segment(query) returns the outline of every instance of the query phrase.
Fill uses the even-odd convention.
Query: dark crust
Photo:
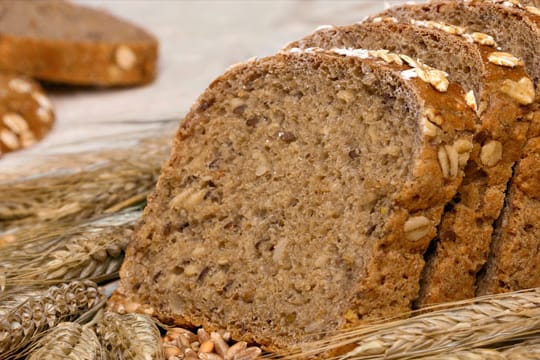
[[[507,195],[506,202],[497,230],[492,242],[490,256],[484,274],[478,279],[477,296],[532,288],[540,286],[540,183],[538,179],[540,179],[540,111],[536,109],[533,115],[533,119],[529,134],[529,139],[523,151],[522,157],[515,169],[515,173]]]
[[[522,148],[526,141],[529,124],[526,118],[530,108],[522,105],[500,90],[505,80],[517,81],[528,76],[522,67],[511,68],[494,65],[487,60],[487,56],[496,49],[485,46],[480,46],[486,69],[483,81],[484,85],[479,104],[485,101],[489,104],[480,117],[481,123],[476,132],[475,144],[463,183],[458,191],[457,200],[444,215],[440,226],[436,251],[428,261],[423,278],[421,295],[416,305],[421,306],[438,303],[467,299],[475,296],[477,275],[487,261],[495,222],[499,216],[504,205],[504,199],[508,181],[511,177],[514,164],[520,159]],[[480,159],[480,148],[491,139],[502,143],[503,153],[501,161],[492,167],[483,165]]]
[[[129,38],[124,41],[117,39],[111,41],[102,37],[98,40],[86,39],[71,39],[48,38],[32,35],[22,36],[13,34],[4,30],[1,34],[0,41],[0,69],[24,74],[45,81],[87,86],[126,86],[149,83],[155,78],[158,49],[158,42],[152,35],[137,27],[108,15],[103,14],[109,22],[116,22],[116,26],[141,34],[139,41]],[[128,69],[123,69],[115,63],[115,53],[118,47],[123,45],[129,47],[136,57],[136,62]],[[65,7],[78,9],[82,12],[89,12],[89,16],[98,11],[64,2],[55,2],[57,6],[53,7],[53,11]],[[42,1],[27,1],[21,2],[30,7],[43,5]],[[10,6],[11,2],[1,2],[2,6]]]
[[[372,70],[391,77],[415,94],[417,98],[413,100],[420,109],[428,105],[439,108],[445,119],[443,129],[449,136],[452,141],[458,138],[467,138],[474,127],[474,114],[465,104],[463,91],[455,84],[450,85],[448,92],[440,93],[431,86],[419,79],[404,81],[398,73],[407,67],[384,64],[380,61],[362,60],[352,57],[344,57],[332,53],[298,54],[282,54],[237,66],[214,81],[195,103],[177,132],[174,149],[168,162],[164,167],[155,194],[151,196],[135,239],[128,248],[125,261],[121,270],[122,287],[130,297],[143,299],[155,309],[158,316],[162,321],[173,322],[181,326],[203,326],[209,330],[218,329],[220,325],[191,318],[190,314],[172,314],[163,298],[166,288],[159,291],[148,292],[152,282],[146,268],[140,266],[159,255],[152,248],[152,242],[147,230],[151,228],[151,222],[159,205],[156,200],[159,193],[166,196],[168,175],[173,172],[176,158],[183,155],[177,151],[183,139],[192,135],[192,130],[197,123],[200,113],[210,106],[213,92],[219,90],[234,74],[253,67],[264,69],[273,66],[283,66],[301,61],[327,62],[332,61],[345,62],[351,66],[368,65]],[[376,248],[368,250],[373,252],[373,262],[368,267],[368,275],[351,295],[356,299],[352,301],[352,308],[357,310],[359,317],[367,318],[393,315],[410,309],[411,303],[418,293],[418,279],[424,263],[422,255],[434,235],[434,231],[416,242],[403,245],[403,224],[410,216],[423,215],[431,219],[434,223],[438,222],[444,205],[453,196],[462,176],[462,171],[456,178],[444,180],[437,159],[438,144],[427,141],[416,156],[415,165],[411,171],[410,181],[395,198],[395,211],[386,227],[387,236],[377,242]],[[406,281],[414,284],[409,293],[401,293],[396,289],[390,289],[380,285],[381,276],[393,274],[382,274],[386,269],[377,269],[377,259],[382,257],[410,270],[410,279]],[[239,329],[230,329],[235,340],[255,341],[271,351],[282,351],[285,346],[291,346],[296,339],[289,339],[289,344],[277,344],[271,340],[259,338],[256,333]],[[386,308],[373,308],[372,303],[383,299],[388,301]]]

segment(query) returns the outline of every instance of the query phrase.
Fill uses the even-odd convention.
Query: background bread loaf
[[[77,85],[124,86],[148,83],[154,79],[156,71],[157,49],[157,40],[146,31],[102,11],[61,0],[49,0],[45,1],[0,1],[0,18],[0,69],[21,73],[44,81]]]
[[[39,84],[34,81],[23,76],[2,72],[0,72],[0,156],[5,153],[29,147],[42,138],[49,132],[52,127],[54,120],[54,112],[50,101]]]

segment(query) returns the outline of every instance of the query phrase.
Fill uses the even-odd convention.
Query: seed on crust
[[[411,24],[432,29],[435,29],[443,31],[450,34],[456,35],[460,35],[464,33],[465,32],[465,28],[453,25],[449,25],[441,22],[416,20],[412,19]]]
[[[454,143],[453,147],[457,153],[458,155],[458,165],[462,167],[465,166],[469,159],[471,150],[472,150],[473,146],[472,142],[468,140],[464,139],[459,139]]]
[[[52,109],[52,105],[50,101],[45,95],[40,92],[34,91],[31,95],[34,99],[39,105],[41,107],[49,110]]]
[[[20,148],[21,145],[19,140],[17,136],[12,132],[6,129],[1,129],[0,132],[0,142],[2,142],[8,149],[13,150]]]
[[[431,220],[424,216],[415,216],[410,218],[405,222],[404,226],[404,230],[407,240],[413,241],[417,241],[429,233],[431,229],[432,225]]]
[[[470,150],[464,150],[464,144],[457,142],[452,145],[444,145],[440,146],[437,154],[443,177],[446,178],[453,178],[457,176],[459,170],[459,166],[464,162],[460,160],[460,154],[464,154],[468,154]],[[464,152],[461,153],[457,150],[459,149]],[[468,161],[468,155],[466,159]],[[458,144],[456,147],[456,143]]]
[[[115,54],[115,61],[118,66],[123,70],[127,71],[133,68],[137,61],[137,58],[135,54],[129,47],[125,45],[121,45],[116,49]]]
[[[40,107],[36,110],[36,114],[40,120],[44,123],[50,123],[52,119],[51,111],[42,107]]]
[[[423,125],[422,129],[424,134],[429,137],[436,137],[440,129],[434,124],[425,118],[423,118],[422,125]]]
[[[479,44],[482,45],[492,46],[496,46],[496,43],[493,37],[487,34],[478,32],[474,32],[470,34],[473,39],[474,42]]]
[[[29,130],[28,124],[24,118],[20,115],[16,113],[6,113],[2,118],[2,120],[6,127],[7,127],[13,132],[16,134],[20,134],[25,131]]]
[[[21,93],[27,93],[31,91],[32,89],[32,84],[27,81],[23,79],[17,78],[12,78],[8,83],[9,88],[14,91]]]
[[[505,52],[493,52],[488,55],[488,61],[494,64],[507,67],[511,67],[512,68],[518,66],[522,66],[523,64],[522,60],[509,53]]]
[[[465,99],[468,106],[475,111],[477,110],[477,104],[475,96],[473,90],[471,90],[465,95]]]
[[[433,108],[432,109],[431,107],[426,109],[425,114],[428,120],[433,123],[438,125],[442,125],[444,120],[442,116]]]
[[[502,92],[508,95],[522,105],[528,105],[534,102],[535,96],[535,90],[534,85],[530,79],[526,77],[522,77],[519,81],[516,82],[506,78],[500,88]]]
[[[453,145],[445,145],[445,150],[446,150],[449,162],[449,174],[451,178],[456,177],[459,169],[459,155]]]
[[[489,167],[495,166],[502,158],[502,154],[503,148],[500,142],[495,140],[491,140],[484,145],[481,150],[480,156],[481,162],[485,165]]]

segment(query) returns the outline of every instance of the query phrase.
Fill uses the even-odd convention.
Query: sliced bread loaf
[[[5,153],[29,147],[36,142],[44,137],[52,127],[54,122],[54,115],[51,102],[50,101],[39,84],[32,80],[22,76],[8,73],[0,72],[0,157]]]
[[[487,260],[494,224],[503,206],[505,190],[515,162],[519,159],[528,127],[525,115],[529,112],[527,106],[534,98],[522,98],[522,92],[516,93],[509,90],[522,85],[534,94],[534,88],[522,66],[501,66],[491,62],[490,58],[497,52],[493,38],[481,33],[469,34],[460,28],[432,22],[412,20],[412,24],[397,23],[391,18],[378,18],[372,23],[363,23],[340,27],[322,29],[291,45],[298,47],[358,47],[374,49],[387,49],[393,52],[402,53],[448,72],[450,80],[458,82],[468,93],[469,105],[478,111],[479,117],[471,159],[465,171],[465,178],[452,203],[447,205],[432,251],[425,255],[427,262],[421,282],[421,292],[417,302],[419,306],[474,297],[476,276]]]
[[[444,205],[453,197],[463,175],[461,158],[469,155],[475,113],[466,105],[465,94],[457,84],[449,83],[443,73],[425,66],[408,67],[397,54],[379,55],[362,50],[294,50],[236,66],[214,81],[195,103],[178,130],[171,157],[163,169],[156,190],[144,212],[142,223],[127,251],[121,274],[123,292],[137,303],[150,305],[161,319],[185,326],[203,326],[208,330],[226,328],[236,340],[254,341],[275,352],[292,348],[300,342],[369,318],[394,315],[409,310],[419,291],[419,278],[424,265],[423,254],[436,230]],[[434,112],[439,115],[440,125],[432,124]]]
[[[48,0],[46,1],[0,1],[0,69],[17,72],[45,81],[78,85],[123,86],[150,82],[155,76],[156,71],[157,45],[156,39],[144,30],[104,12],[60,0]]]
[[[467,2],[439,1],[422,5],[405,5],[387,10],[382,16],[393,16],[408,22],[408,17],[420,17],[426,20],[445,21],[477,31],[482,31],[492,34],[501,48],[523,57],[527,72],[534,81],[537,97],[530,115],[532,122],[528,135],[529,139],[516,168],[501,217],[496,227],[486,268],[477,278],[477,295],[487,294],[540,286],[540,277],[537,272],[540,265],[540,228],[537,220],[540,216],[540,204],[537,199],[538,169],[540,165],[537,153],[537,145],[540,134],[540,116],[538,112],[538,94],[540,74],[540,11],[529,2],[527,6],[520,5],[518,1],[476,1]],[[518,87],[516,92],[521,92]]]

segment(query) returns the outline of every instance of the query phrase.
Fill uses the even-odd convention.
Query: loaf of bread
[[[488,257],[494,222],[500,215],[507,183],[512,174],[512,167],[519,158],[529,124],[525,119],[529,109],[525,106],[533,102],[533,96],[523,98],[523,93],[534,93],[533,85],[521,65],[503,66],[495,57],[513,58],[511,54],[500,53],[495,48],[495,40],[488,35],[480,33],[468,34],[461,28],[440,23],[410,20],[411,24],[399,23],[393,18],[375,18],[372,23],[363,23],[340,27],[324,28],[288,46],[305,48],[315,46],[330,49],[334,47],[359,47],[373,49],[384,49],[404,54],[446,71],[450,80],[457,82],[468,92],[469,105],[477,111],[479,118],[475,131],[475,139],[471,159],[466,169],[465,178],[452,203],[448,205],[438,230],[438,238],[434,245],[434,251],[425,255],[427,262],[421,283],[421,292],[417,302],[419,306],[474,297],[475,292],[476,274],[482,269]]]
[[[236,66],[212,83],[196,102],[180,126],[170,159],[162,170],[155,194],[149,200],[141,225],[129,247],[121,270],[122,288],[136,302],[150,305],[160,319],[184,326],[203,326],[208,329],[227,328],[236,340],[254,341],[273,351],[289,349],[305,339],[368,319],[408,311],[419,290],[419,278],[424,265],[423,255],[436,230],[444,205],[453,197],[463,175],[461,157],[468,157],[475,117],[460,86],[448,82],[444,73],[416,62],[412,67],[398,55],[357,50],[294,50]]]
[[[21,73],[40,80],[77,85],[124,86],[147,83],[154,79],[156,72],[157,42],[154,37],[142,29],[101,11],[60,0],[18,1],[5,1],[0,2],[0,69]]]
[[[496,225],[488,262],[484,270],[478,275],[476,293],[480,295],[540,286],[540,275],[537,270],[540,266],[540,224],[536,221],[540,216],[540,204],[537,200],[535,190],[539,181],[538,172],[539,164],[537,152],[537,139],[540,135],[538,94],[540,87],[540,10],[529,3],[514,1],[486,1],[474,0],[465,2],[459,1],[438,1],[420,5],[403,5],[390,9],[379,15],[383,17],[390,16],[405,22],[412,17],[430,21],[443,21],[463,27],[470,31],[481,31],[492,35],[500,48],[505,51],[509,51],[524,59],[526,70],[534,82],[536,93],[529,91],[523,93],[530,97],[536,97],[529,118],[533,120],[528,136],[529,140],[515,171],[508,194],[502,216]]]
[[[45,94],[39,84],[32,80],[22,76],[8,73],[0,72],[0,157],[5,153],[29,147],[46,135],[52,127],[54,122],[54,114],[51,102]]]

